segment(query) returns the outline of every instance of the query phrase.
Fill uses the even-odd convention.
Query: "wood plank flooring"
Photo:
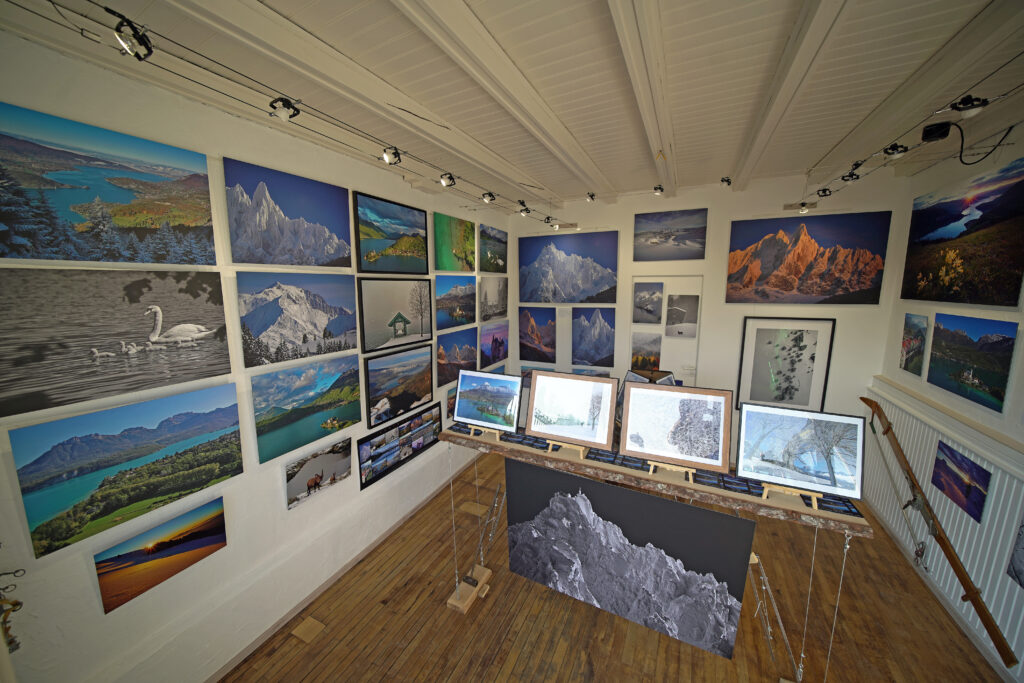
[[[531,680],[637,681],[641,680],[768,681],[794,677],[782,645],[777,644],[774,663],[756,609],[753,587],[748,576],[733,660],[724,659],[578,601],[509,572],[504,519],[485,563],[493,572],[490,594],[462,616],[444,604],[454,588],[451,500],[446,488],[224,677],[223,681],[326,681],[351,680],[450,681]],[[876,538],[851,540],[828,674],[828,681],[1000,680],[997,675],[950,618],[874,519]],[[813,528],[758,517],[753,549],[763,561],[798,663],[801,650],[810,559],[815,537]],[[823,530],[817,534],[817,551],[805,649],[804,681],[823,680],[837,587],[842,566],[844,536]],[[463,472],[454,481],[455,506],[466,500],[490,505],[496,485],[504,480],[503,458],[488,453]],[[477,543],[478,518],[466,511],[455,512],[461,572],[469,571]],[[326,626],[307,643],[291,633],[309,616]]]

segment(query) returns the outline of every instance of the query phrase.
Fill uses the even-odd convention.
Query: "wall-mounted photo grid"
[[[695,386],[698,359],[700,310],[703,276],[639,276],[632,278],[631,296],[632,300],[630,323],[630,370],[655,380],[654,372],[665,371],[673,373],[674,378],[685,386]]]

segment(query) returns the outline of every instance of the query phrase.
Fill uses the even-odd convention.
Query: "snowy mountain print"
[[[552,237],[546,236],[520,238],[519,243],[520,283],[520,301],[548,303],[615,303],[618,236],[616,232],[600,232]]]
[[[349,243],[348,192],[343,188],[226,158],[224,162],[228,216],[233,261],[244,263],[351,267],[351,251]]]
[[[615,320],[615,311],[611,308],[574,308],[572,314],[572,365],[592,365],[610,367],[614,366]]]

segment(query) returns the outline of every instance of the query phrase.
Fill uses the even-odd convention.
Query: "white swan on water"
[[[167,350],[167,345],[154,344],[149,341],[147,341],[143,350],[149,352],[161,350]]]
[[[90,351],[94,360],[98,360],[102,358],[111,358],[115,357],[115,354],[111,352],[99,352],[96,348],[92,348]]]
[[[150,342],[174,342],[191,341],[212,335],[215,332],[202,325],[196,324],[179,324],[161,334],[163,315],[160,306],[150,305],[146,310],[145,315],[155,314],[154,328],[148,337]]]

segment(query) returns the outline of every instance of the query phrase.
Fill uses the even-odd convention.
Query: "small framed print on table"
[[[823,411],[835,326],[835,318],[791,318],[746,316],[744,320],[738,383],[735,400],[736,410],[742,403],[751,402],[773,406]]]
[[[528,435],[570,444],[607,450],[612,446],[614,423],[613,413],[618,380],[613,378],[602,378],[534,370],[528,415],[525,431]]]

